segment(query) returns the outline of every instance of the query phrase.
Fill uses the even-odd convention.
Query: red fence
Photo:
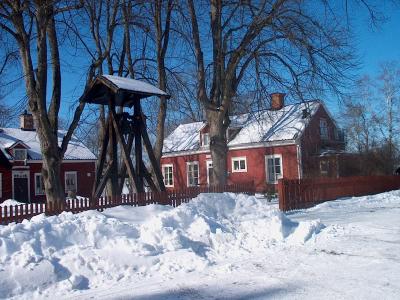
[[[77,213],[89,210],[95,210],[102,211],[106,208],[109,208],[121,205],[142,206],[153,204],[169,205],[176,207],[183,203],[187,203],[191,199],[196,197],[201,193],[219,193],[226,192],[254,194],[255,190],[254,183],[250,183],[221,186],[201,187],[192,187],[179,190],[174,190],[163,192],[151,192],[131,194],[122,195],[117,197],[101,197],[96,201],[92,201],[88,198],[70,199],[66,200],[66,202],[59,205],[38,203],[5,206],[0,208],[0,224],[5,225],[12,222],[21,222],[25,219],[29,219],[36,215],[44,213],[47,215],[55,215],[64,211],[68,212]]]
[[[322,202],[348,196],[359,196],[378,193],[398,189],[400,188],[400,176],[358,176],[356,177],[330,178],[304,179],[294,180],[280,179],[278,183],[279,204],[279,208],[283,211],[306,208]]]

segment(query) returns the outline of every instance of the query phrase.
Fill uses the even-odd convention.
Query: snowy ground
[[[74,215],[68,213],[47,218],[41,215],[23,223],[0,226],[0,297],[20,299],[34,298],[69,299],[310,299],[400,299],[400,190],[379,195],[339,200],[325,203],[313,208],[285,214],[278,212],[276,204],[269,204],[265,199],[233,194],[204,194],[189,203],[176,208],[154,205],[139,208],[117,207],[101,213],[93,211]]]

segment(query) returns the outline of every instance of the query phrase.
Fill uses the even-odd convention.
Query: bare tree
[[[343,123],[348,141],[347,146],[348,150],[360,153],[368,153],[376,144],[378,140],[378,136],[381,129],[381,122],[379,112],[376,108],[376,104],[371,77],[365,76],[356,82],[356,89],[353,95],[344,101],[341,116],[341,120]]]
[[[4,103],[3,102],[4,99],[1,98],[1,94],[0,96],[0,127],[5,127],[9,126],[12,122],[12,118],[11,117],[13,113],[12,112],[11,108],[9,107]]]
[[[187,13],[182,13],[183,20],[188,14],[191,31],[190,43],[193,48],[197,73],[197,99],[202,103],[210,130],[210,147],[213,163],[213,170],[217,184],[225,184],[227,176],[227,143],[225,134],[230,122],[229,115],[235,97],[251,79],[254,87],[260,86],[264,91],[282,89],[303,99],[311,95],[322,94],[326,89],[339,93],[347,78],[346,71],[353,66],[352,55],[348,40],[347,27],[340,23],[337,16],[326,1],[320,1],[312,4],[306,1],[291,0],[261,1],[257,2],[247,1],[227,1],[212,0],[208,3],[187,0]],[[204,48],[211,49],[212,55],[204,55]],[[203,11],[209,11],[210,20],[204,17]]]
[[[155,0],[154,5],[154,19],[156,27],[157,64],[158,76],[158,85],[161,90],[166,91],[167,89],[167,75],[165,63],[165,60],[169,42],[171,20],[171,16],[173,8],[173,1],[169,0],[165,2],[161,0]],[[161,96],[157,120],[156,139],[154,147],[155,157],[159,165],[162,154],[165,130],[165,124],[167,109],[167,100],[165,96]],[[165,15],[165,20],[163,25],[163,15]]]
[[[363,76],[357,83],[356,88],[351,98],[347,99],[344,103],[342,118],[347,134],[347,148],[351,151],[356,151],[359,155],[361,172],[366,175],[377,174],[392,174],[399,156],[399,141],[398,136],[399,128],[398,124],[399,120],[400,98],[400,82],[399,80],[400,70],[396,62],[387,62],[382,64],[378,76]]]
[[[62,140],[61,146],[58,142],[58,115],[61,103],[61,71],[59,50],[58,30],[56,24],[56,19],[59,15],[79,8],[81,3],[74,1],[35,1],[5,0],[0,3],[0,27],[3,32],[9,34],[19,46],[19,56],[22,66],[29,107],[33,115],[40,143],[43,160],[42,171],[47,201],[51,203],[64,203],[65,197],[64,189],[61,180],[60,166],[70,140],[84,107],[84,103],[80,103],[75,112],[73,120]],[[51,72],[51,81],[52,91],[48,100],[47,93],[49,79],[47,74]]]
[[[388,160],[390,165],[394,165],[395,155],[395,132],[399,129],[397,125],[399,120],[398,113],[399,113],[400,95],[400,68],[396,62],[386,62],[381,65],[380,73],[378,77],[378,90],[380,98],[384,101],[386,109],[385,113],[384,122],[386,129],[386,137],[388,149]]]

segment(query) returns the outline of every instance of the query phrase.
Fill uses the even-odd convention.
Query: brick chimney
[[[279,110],[283,108],[284,106],[284,102],[285,94],[283,93],[272,93],[271,95],[270,93],[271,101],[271,110]]]
[[[25,110],[23,114],[20,115],[20,128],[21,130],[30,131],[35,131],[33,116],[33,115],[29,113]]]

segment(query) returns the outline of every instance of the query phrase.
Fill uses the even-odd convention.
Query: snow
[[[199,149],[200,145],[200,134],[199,132],[201,128],[205,126],[205,122],[194,122],[196,123],[181,124],[165,139],[164,143],[163,152],[182,151],[195,150]]]
[[[8,200],[4,200],[1,204],[0,202],[0,207],[11,206],[24,204],[26,204],[13,199],[6,199]]]
[[[288,105],[279,110],[267,110],[254,113],[244,114],[231,116],[230,128],[241,128],[238,134],[228,143],[228,147],[243,145],[254,143],[286,141],[295,140],[304,130],[310,119],[316,112],[321,105],[320,101],[311,101],[303,103]],[[196,122],[194,123],[182,124],[175,129],[165,140],[164,153],[183,151],[191,151],[200,149],[200,136],[199,131],[207,124],[204,122]],[[309,113],[309,117],[303,118],[303,109],[308,109]]]
[[[285,106],[282,109],[274,111],[269,110],[258,113],[248,119],[248,120],[243,126],[242,130],[237,134],[233,140],[228,143],[228,146],[232,146],[251,143],[269,142],[287,140],[293,140],[297,138],[297,136],[303,132],[310,118],[303,118],[303,110],[307,108],[311,117],[315,114],[321,103],[314,101],[316,102],[310,102]]]
[[[131,91],[148,94],[155,95],[159,95],[169,96],[167,93],[148,83],[141,81],[133,79],[122,77],[111,75],[101,75],[105,78],[110,81],[118,87],[118,88]]]
[[[312,208],[284,214],[279,211],[276,204],[259,197],[230,194],[202,194],[188,203],[175,208],[169,206],[151,205],[144,207],[122,206],[108,209],[103,212],[89,211],[74,215],[69,213],[48,217],[40,215],[22,223],[0,226],[0,295],[5,298],[26,299],[30,298],[95,299],[263,299],[271,298],[288,299],[398,299],[400,295],[400,218],[400,190],[378,195],[344,199],[324,203]]]
[[[37,135],[36,131],[28,131],[22,130],[18,128],[1,128],[0,135],[0,148],[5,156],[9,159],[13,159],[11,155],[5,150],[15,144],[20,142],[24,144],[29,147],[27,151],[29,158],[33,160],[41,160],[42,156],[41,153],[39,137]],[[77,137],[73,136],[70,141],[68,145],[67,150],[65,154],[64,159],[69,160],[95,160],[96,158],[94,154],[80,141]],[[58,142],[60,146],[63,138],[66,133],[67,132],[63,130],[58,130]]]

